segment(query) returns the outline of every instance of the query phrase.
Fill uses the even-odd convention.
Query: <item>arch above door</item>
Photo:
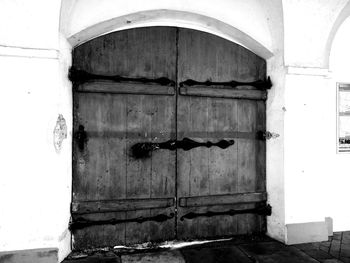
[[[273,56],[272,47],[267,43],[261,43],[253,37],[237,27],[212,17],[196,13],[184,11],[164,9],[158,9],[154,10],[148,10],[129,14],[102,21],[73,33],[66,29],[66,33],[63,25],[65,20],[61,18],[61,30],[66,36],[69,43],[74,47],[94,38],[114,31],[118,31],[132,28],[152,26],[174,26],[198,30],[210,33],[219,36],[228,40],[239,44],[245,47],[261,57],[267,59]]]

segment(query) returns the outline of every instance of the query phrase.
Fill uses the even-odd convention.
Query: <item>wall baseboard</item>
[[[39,249],[19,250],[14,251],[0,252],[0,263],[53,263],[57,263],[58,261],[58,249],[56,248],[43,248]]]
[[[286,244],[289,245],[305,243],[316,242],[328,241],[329,231],[329,225],[324,220],[320,222],[312,222],[304,223],[286,224]]]

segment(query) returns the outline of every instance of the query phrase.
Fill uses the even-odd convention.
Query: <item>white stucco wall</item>
[[[70,234],[66,232],[70,216],[69,207],[71,192],[70,188],[71,174],[71,150],[70,135],[63,142],[61,153],[56,153],[53,142],[53,133],[58,115],[62,114],[66,120],[69,132],[71,132],[71,110],[63,101],[67,99],[67,95],[62,88],[59,73],[59,63],[57,59],[0,56],[0,64],[2,93],[0,105],[1,119],[4,127],[1,131],[2,145],[0,152],[2,157],[0,191],[1,208],[0,227],[0,251],[36,248],[57,247],[60,242]]]
[[[59,248],[59,259],[65,257],[70,249],[70,234],[67,230],[70,216],[71,186],[71,111],[72,107],[70,85],[65,79],[62,71],[67,72],[65,65],[70,59],[70,53],[60,52],[59,27],[60,1],[46,1],[42,0],[24,1],[20,0],[16,1],[0,1],[0,69],[1,75],[0,118],[2,122],[0,155],[1,159],[0,178],[0,251],[9,251],[36,248]],[[63,140],[61,152],[56,152],[53,139],[54,130],[59,113],[64,117],[68,128],[68,137]]]
[[[15,1],[13,0],[2,0],[0,3],[0,45],[37,48],[46,49],[58,49],[58,40],[59,14],[61,2],[60,0],[52,0],[48,1],[40,0],[32,0],[28,1],[20,0]]]
[[[284,143],[285,171],[284,175],[285,183],[285,214],[286,224],[306,222],[324,221],[324,217],[333,217],[334,231],[341,231],[350,229],[349,214],[345,209],[348,198],[342,193],[348,182],[345,176],[347,172],[346,164],[349,160],[346,156],[336,154],[336,93],[335,84],[328,71],[328,45],[330,34],[339,15],[348,15],[341,12],[349,1],[342,0],[334,1],[307,1],[283,0],[284,15],[285,59],[286,72],[285,87],[285,96]]]
[[[289,66],[316,67],[326,68],[328,63],[328,59],[326,55],[327,41],[333,25],[341,11],[348,1],[349,0],[310,0],[306,1],[292,0],[283,0],[285,41],[285,64]]]
[[[350,171],[349,167],[350,161],[350,154],[335,154],[333,150],[333,159],[332,168],[334,169],[332,174],[333,176],[330,187],[334,189],[333,194],[334,196],[332,205],[330,209],[336,219],[335,226],[336,229],[350,229],[350,210],[345,208],[349,206],[348,186],[350,185]],[[346,19],[337,32],[332,46],[330,60],[330,64],[331,78],[329,83],[331,98],[332,99],[331,103],[333,110],[336,108],[336,83],[341,82],[350,83],[349,65],[350,57],[349,47],[350,45],[350,18]],[[336,123],[336,114],[332,114],[332,123]],[[333,135],[334,142],[336,139],[336,129],[333,129]]]
[[[259,0],[238,0],[234,1],[228,0],[223,0],[218,3],[213,4],[210,0],[197,1],[181,0],[177,1],[167,0],[141,1],[143,0],[128,0],[119,1],[117,5],[113,0],[75,0],[68,3],[67,14],[64,13],[63,20],[67,21],[62,28],[63,32],[68,36],[74,35],[86,28],[111,19],[142,11],[159,10],[170,10],[188,12],[213,18],[221,21],[229,25],[233,25],[266,47],[271,50],[272,44],[268,26],[267,26],[266,17]],[[135,21],[124,21],[124,24],[131,24]],[[177,23],[185,22],[179,18]],[[205,26],[210,27],[210,23]],[[249,19],[249,23],[245,22]]]

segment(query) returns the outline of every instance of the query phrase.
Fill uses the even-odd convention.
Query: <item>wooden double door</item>
[[[188,239],[216,237],[265,232],[265,215],[254,211],[266,202],[265,181],[265,142],[258,135],[265,130],[265,109],[266,91],[256,87],[244,85],[234,87],[222,86],[221,82],[232,81],[249,82],[266,78],[266,64],[264,60],[245,48],[229,41],[206,33],[188,29],[165,27],[148,27],[115,32],[96,38],[74,49],[71,75],[74,91],[73,187],[72,204],[72,229],[75,249],[79,249],[175,239]],[[224,147],[206,145],[190,149],[182,148],[162,149],[162,142],[174,143],[185,138],[201,143],[223,141],[229,144]],[[133,151],[135,144],[146,148],[146,154],[138,156]]]

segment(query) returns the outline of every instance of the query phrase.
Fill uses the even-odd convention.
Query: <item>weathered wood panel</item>
[[[78,202],[72,202],[72,213],[77,214],[93,213],[110,212],[126,211],[156,208],[164,208],[174,206],[174,198],[155,198],[153,199],[134,199],[114,200],[88,201],[82,202],[76,201]]]
[[[258,202],[266,200],[265,190],[265,142],[260,140],[258,132],[265,130],[265,106],[266,92],[250,87],[223,88],[217,87],[175,87],[128,82],[122,83],[97,80],[83,84],[75,83],[74,102],[73,183],[73,219],[83,216],[87,220],[107,221],[111,219],[124,220],[151,217],[161,214],[177,213],[177,238],[198,238],[251,233],[264,231],[265,221],[264,216],[248,215],[202,217],[181,220],[182,216],[190,212],[203,213],[209,210],[215,212],[232,209],[252,209]],[[244,82],[250,82],[266,77],[266,62],[239,45],[206,33],[187,29],[156,27],[135,29],[112,33],[87,42],[74,50],[73,61],[74,68],[93,74],[108,76],[120,76],[125,79],[138,78],[156,79],[165,77],[178,83],[188,80],[224,82],[234,80]],[[134,222],[88,226],[74,232],[74,247],[78,249],[170,239],[175,238],[175,217],[163,222],[149,221],[141,223]],[[139,159],[132,156],[130,149],[134,144],[142,142],[163,142],[169,140],[181,140],[186,137],[201,142],[235,139],[235,144],[225,149],[200,147],[187,151],[181,150],[173,151],[158,149],[148,158]],[[87,138],[82,148],[77,141],[79,125],[84,126]],[[174,207],[171,200],[178,199]]]
[[[201,196],[187,197],[183,197],[179,198],[179,205],[182,207],[200,206],[221,205],[226,205],[243,203],[247,203],[262,202],[267,200],[267,193],[263,192],[264,193],[245,193],[237,194],[217,195]]]
[[[181,86],[179,94],[188,96],[209,97],[227,98],[236,99],[241,99],[262,100],[266,100],[267,98],[267,93],[268,92],[259,90],[239,89],[217,88],[211,88],[203,86],[196,86],[194,87],[182,87]]]
[[[174,212],[174,206],[152,205],[158,198],[166,200],[175,198],[175,152],[159,150],[147,159],[135,159],[131,154],[130,148],[137,142],[155,142],[172,139],[175,135],[175,96],[163,96],[175,94],[173,87],[136,83],[121,83],[93,82],[76,86],[77,90],[74,95],[75,112],[74,117],[74,131],[78,130],[79,125],[84,125],[87,136],[87,141],[83,151],[79,148],[75,139],[74,148],[73,203],[95,202],[96,206],[103,205],[104,213],[84,214],[86,219],[101,221],[112,219],[131,219],[141,217],[147,217]],[[153,79],[163,77],[175,80],[176,47],[175,42],[176,37],[174,28],[160,28],[134,29],[110,34],[85,43],[74,50],[73,64],[75,68],[94,74],[105,75],[115,75],[127,77],[141,77]],[[157,229],[154,222],[135,223],[131,222],[114,225],[97,225],[78,229],[74,234],[74,248],[79,249],[169,239],[174,239],[175,218],[159,223]],[[127,204],[122,202],[130,199],[135,200]],[[113,209],[120,209],[125,211],[112,212]],[[108,201],[114,199],[114,204]]]
[[[111,82],[93,81],[95,82],[86,83],[77,87],[75,91],[86,92],[107,93],[122,94],[157,95],[175,95],[174,87],[168,86],[164,86],[153,84],[126,83],[115,83]]]
[[[263,153],[264,142],[259,142],[253,136],[247,137],[234,137],[235,144],[224,150],[215,147],[209,148],[199,148],[187,152],[178,150],[178,185],[177,196],[179,201],[185,198],[202,198],[207,195],[207,200],[216,195],[232,195],[240,193],[265,192],[264,186],[261,182],[265,175],[265,171],[260,175],[258,169],[264,169],[259,155]],[[178,121],[178,138],[188,137],[197,141],[216,141],[220,138],[212,134],[228,135],[233,134],[256,134],[260,128],[264,130],[264,122],[257,119],[265,119],[264,102],[267,92],[249,88],[224,88],[199,86],[197,87],[181,87],[179,92],[177,117]],[[180,28],[179,33],[178,83],[186,80],[222,82],[233,80],[244,82],[254,81],[265,77],[265,61],[242,47],[217,37],[201,32]],[[178,212],[178,236],[185,238],[209,237],[260,232],[261,216],[247,214],[232,216],[214,216],[209,218],[201,217],[191,219],[179,220],[184,215],[190,212],[201,213],[208,211],[223,211],[239,207],[243,209],[254,208],[255,203],[239,204],[241,203],[208,205],[182,207],[179,203]],[[220,139],[233,139],[224,136]]]
[[[74,49],[73,56],[73,65],[76,69],[99,75],[108,75],[112,76],[116,75],[126,77],[155,79],[165,77],[171,80],[175,80],[176,55],[176,29],[168,27],[149,27],[147,28],[140,28],[121,31],[108,34],[91,40]]]
[[[178,83],[182,82],[188,79],[192,79],[198,81],[203,82],[208,80],[218,82],[224,82],[233,80],[243,82],[249,82],[266,78],[266,62],[252,52],[239,45],[213,35],[203,32],[186,29],[179,29],[179,36]]]

